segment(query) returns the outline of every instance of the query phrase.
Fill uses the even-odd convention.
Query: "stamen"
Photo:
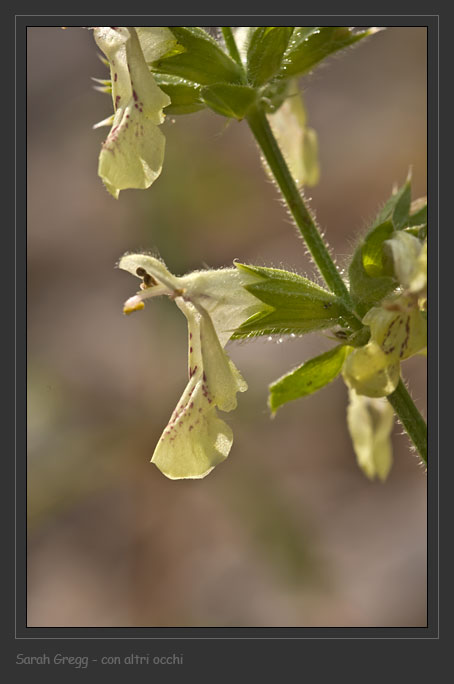
[[[144,304],[142,300],[141,300],[139,296],[135,295],[127,300],[124,305],[123,310],[123,314],[129,314],[144,308]]]

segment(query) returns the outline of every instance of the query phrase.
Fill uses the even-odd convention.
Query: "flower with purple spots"
[[[188,320],[188,384],[157,445],[151,460],[170,479],[203,478],[219,463],[228,456],[233,440],[232,432],[229,426],[218,417],[217,409],[228,412],[237,407],[236,393],[247,390],[247,385],[237,368],[224,351],[224,347],[233,333],[244,321],[264,308],[263,303],[244,289],[243,285],[256,281],[255,277],[234,268],[228,269],[197,271],[182,277],[173,276],[160,260],[143,254],[130,254],[121,258],[119,267],[142,279],[140,292],[125,301],[124,312],[129,313],[143,308],[145,299],[165,294],[175,302]]]
[[[147,189],[160,174],[164,157],[165,139],[158,127],[164,120],[163,108],[170,104],[170,98],[157,85],[147,63],[156,60],[171,49],[176,43],[174,36],[166,27],[93,27],[95,41],[108,59],[111,75],[111,86],[114,114],[95,126],[112,125],[109,135],[103,144],[99,158],[98,173],[110,193],[117,199],[121,190],[131,188]]]

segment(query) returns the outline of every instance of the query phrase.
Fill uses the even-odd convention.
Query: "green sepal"
[[[422,241],[426,239],[427,237],[427,224],[420,225],[410,226],[402,230],[412,235]]]
[[[373,228],[382,223],[388,220],[392,221],[395,230],[400,230],[408,225],[409,221],[411,204],[411,174],[409,173],[406,181],[402,187],[394,192],[392,194],[378,214],[373,224]]]
[[[415,200],[411,203],[410,209],[409,226],[427,224],[427,197],[423,197]]]
[[[354,33],[352,27],[298,27],[294,32],[284,55],[278,75],[283,78],[287,78],[306,73],[316,65],[331,54],[349,46],[376,32],[376,27]]]
[[[254,86],[260,86],[265,84],[276,74],[280,67],[283,56],[293,32],[294,27],[257,27],[250,38],[247,53],[247,73],[248,81]]]
[[[266,113],[271,114],[277,111],[288,97],[290,88],[289,87],[292,83],[292,81],[282,80],[277,80],[275,79],[261,88],[261,103]]]
[[[383,252],[383,245],[384,241],[390,238],[394,232],[394,227],[392,221],[388,220],[374,228],[366,237],[361,247],[362,257],[362,262],[367,275],[373,277],[379,277],[385,275],[392,275],[392,270],[389,266]]]
[[[389,239],[394,231],[403,229],[409,224],[411,208],[411,173],[402,187],[394,192],[377,215],[368,233],[358,246],[354,254],[349,267],[349,274],[350,292],[357,312],[362,318],[368,310],[392,292],[397,287],[397,282],[392,276],[392,268],[383,251],[383,244],[385,240]]]
[[[349,346],[356,348],[361,347],[365,345],[369,342],[371,333],[370,332],[370,328],[367,326],[363,326],[362,328],[356,331],[347,337],[346,342]]]
[[[339,345],[328,351],[311,359],[270,385],[269,404],[272,413],[276,412],[279,407],[288,402],[314,393],[335,379],[341,371],[344,361],[350,350],[349,346]]]
[[[237,263],[236,266],[240,271],[261,277],[260,281],[245,285],[245,289],[265,304],[264,310],[255,314],[245,321],[233,334],[232,339],[239,339],[251,336],[284,333],[295,333],[300,334],[334,327],[347,319],[348,315],[343,305],[337,297],[309,280],[293,273],[278,269],[251,266]]]
[[[176,115],[187,114],[195,112],[205,108],[205,104],[202,100],[200,95],[201,87],[198,83],[195,83],[179,77],[166,74],[154,73],[155,80],[159,86],[171,99],[171,104],[165,108],[166,115]]]
[[[205,104],[217,113],[227,117],[234,118],[240,120],[244,118],[251,107],[256,102],[257,96],[257,91],[248,86],[222,83],[218,83],[210,86],[206,86],[201,89],[201,96]]]
[[[418,198],[411,203],[410,209],[410,213],[408,222],[408,226],[405,230],[421,240],[427,239],[427,197],[422,198]]]
[[[368,312],[370,308],[379,302],[397,287],[397,282],[393,275],[392,266],[386,256],[383,246],[384,241],[390,239],[394,231],[405,230],[412,221],[416,222],[423,221],[428,212],[422,204],[422,199],[411,204],[411,175],[410,172],[403,186],[394,192],[377,215],[368,233],[358,246],[353,256],[349,269],[350,293],[353,299],[357,313],[362,317]],[[422,225],[422,231],[418,228],[416,237],[421,237],[425,231]]]
[[[320,27],[312,26],[310,27],[295,27],[292,37],[291,44],[288,46],[289,50],[293,50],[304,41],[311,35],[318,32]]]
[[[242,74],[240,66],[224,52],[216,41],[206,31],[199,27],[168,27],[172,32],[185,51],[181,53],[157,60],[152,65],[153,71],[177,76],[202,85],[208,85],[221,82],[234,83],[240,83],[242,79]]]
[[[384,275],[377,277],[369,276],[365,269],[363,261],[362,244],[356,249],[349,267],[349,273],[350,293],[352,297],[356,311],[361,318],[365,315],[370,308],[379,302],[396,288],[397,282],[393,277]]]

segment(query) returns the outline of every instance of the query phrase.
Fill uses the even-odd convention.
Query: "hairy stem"
[[[353,308],[348,290],[322,238],[313,218],[305,205],[301,194],[291,174],[266,117],[266,115],[260,107],[255,107],[247,117],[250,128],[267,162],[297,226],[302,235],[313,258],[328,286],[349,308]]]
[[[396,390],[391,394],[387,398],[400,420],[410,438],[417,449],[423,462],[427,467],[427,430],[425,422],[416,407],[411,397],[402,380],[400,380]]]

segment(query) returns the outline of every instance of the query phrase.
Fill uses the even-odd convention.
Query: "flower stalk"
[[[292,176],[263,110],[257,106],[247,117],[247,121],[259,147],[268,164],[272,174],[285,200],[289,210],[319,270],[332,292],[338,296],[348,307],[352,308],[351,299],[347,288],[335,265],[331,256],[310,213],[305,205],[301,194]]]
[[[426,423],[416,407],[411,397],[402,380],[400,380],[395,391],[387,397],[399,419],[413,443],[417,449],[423,463],[427,466],[427,430]]]

